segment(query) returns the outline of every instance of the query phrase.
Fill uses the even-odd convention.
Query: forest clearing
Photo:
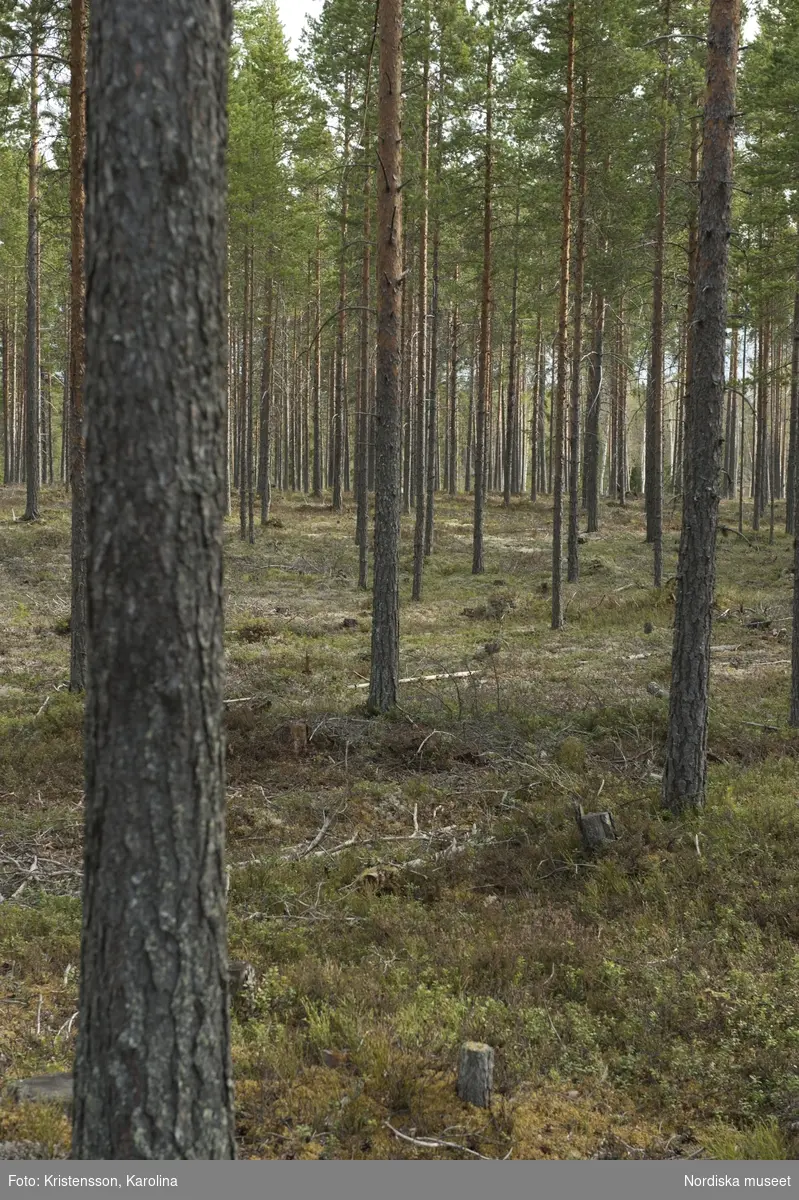
[[[702,819],[669,819],[659,801],[673,615],[672,584],[651,588],[641,505],[602,507],[602,533],[587,542],[580,583],[569,589],[566,626],[555,634],[549,628],[550,503],[488,507],[485,575],[470,575],[470,512],[465,499],[442,502],[424,604],[405,608],[401,675],[468,675],[401,686],[399,710],[389,722],[367,721],[360,683],[368,670],[370,605],[358,582],[351,516],[293,495],[275,503],[272,523],[253,547],[241,542],[233,520],[226,527],[227,803],[231,957],[252,964],[256,978],[232,1002],[238,1153],[258,1157],[466,1157],[466,1151],[404,1143],[390,1131],[451,1142],[488,1157],[684,1156],[775,1158],[796,1156],[797,862],[796,732],[787,728],[791,540],[720,538],[710,724],[710,791]],[[69,512],[58,492],[44,493],[44,525],[24,528],[11,522],[22,493],[2,493],[1,799],[0,1074],[9,1079],[71,1068],[80,930],[79,899],[82,702],[67,689]],[[495,1099],[490,1112],[461,1104],[454,1089],[458,1046],[469,1037],[496,1047]],[[57,1110],[7,1101],[0,1108],[0,1141],[24,1139],[67,1150],[70,1126]],[[594,855],[581,846],[573,802],[612,811],[620,839]],[[413,540],[405,526],[401,591],[410,592]],[[674,573],[676,533],[669,523],[665,575]]]
[[[303,6],[303,31],[282,0],[0,0],[0,1158],[150,1161],[336,1159],[764,1161],[799,1153],[799,922],[796,887],[799,788],[799,7],[778,0],[323,0]]]

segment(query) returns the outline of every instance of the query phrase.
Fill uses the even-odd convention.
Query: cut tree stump
[[[254,986],[256,977],[255,969],[248,961],[232,960],[229,964],[229,985],[230,995],[233,1000],[242,992],[250,989]]]
[[[71,1112],[73,1100],[73,1077],[71,1072],[62,1072],[42,1075],[10,1082],[9,1089],[10,1096],[19,1103],[47,1103],[59,1105],[67,1112]]]
[[[585,813],[581,805],[576,805],[575,810],[575,817],[584,845],[589,851],[600,847],[608,842],[617,840],[617,834],[612,814],[608,811],[592,813]]]
[[[458,1096],[467,1103],[480,1107],[486,1108],[490,1106],[493,1083],[494,1059],[494,1049],[486,1044],[468,1041],[461,1046],[459,1060],[457,1087]]]

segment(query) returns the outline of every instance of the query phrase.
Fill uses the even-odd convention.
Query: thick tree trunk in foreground
[[[89,654],[87,699],[84,894],[79,1038],[76,1063],[73,1156],[82,1159],[208,1159],[234,1157],[228,1003],[224,853],[222,526],[224,509],[225,329],[225,198],[226,88],[231,17],[228,0],[91,0],[87,175],[87,506]]]
[[[550,457],[553,469],[554,509],[553,515],[552,592],[551,627],[557,629],[563,627],[562,570],[563,469],[567,366],[568,316],[571,221],[571,169],[574,108],[574,71],[575,29],[574,0],[569,1],[568,22],[566,111],[564,117],[564,145],[559,302],[557,343],[556,347],[557,371],[552,414],[553,442]]]
[[[371,666],[368,708],[371,713],[384,713],[396,704],[399,670],[399,541],[400,537],[402,401],[400,387],[400,329],[402,318],[402,155],[401,144],[402,0],[382,0],[379,9],[380,65],[378,148],[380,169],[376,174],[377,202],[378,307],[377,344],[375,478],[375,532]]]
[[[698,250],[691,396],[686,418],[685,490],[677,580],[669,723],[663,783],[663,804],[675,813],[703,806],[706,791],[711,622],[715,577],[715,542],[717,530],[722,439],[728,269],[733,166],[736,67],[740,18],[740,0],[711,0],[698,231]]]
[[[86,685],[86,590],[85,443],[83,433],[83,394],[85,363],[84,303],[85,299],[84,230],[85,195],[83,177],[86,137],[85,81],[86,61],[86,0],[71,0],[70,90],[70,189],[71,245],[69,370],[69,398],[70,489],[72,498],[71,565],[71,624],[70,691],[83,691]]]

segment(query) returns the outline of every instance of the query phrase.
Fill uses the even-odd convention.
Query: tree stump
[[[460,1051],[458,1072],[457,1089],[458,1096],[467,1103],[484,1108],[489,1108],[493,1086],[494,1050],[490,1045],[469,1041],[463,1044]]]
[[[232,960],[229,964],[229,987],[231,999],[236,998],[242,991],[251,989],[254,985],[256,976],[254,967],[247,961]]]
[[[575,815],[580,834],[586,849],[594,850],[611,841],[617,840],[617,834],[612,814],[608,811],[593,813],[585,813],[581,805],[576,805]]]

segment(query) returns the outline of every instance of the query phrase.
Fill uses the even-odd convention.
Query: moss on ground
[[[471,576],[469,502],[442,498],[421,605],[410,605],[410,537],[403,548],[402,676],[450,676],[403,685],[400,712],[376,722],[364,713],[370,634],[370,595],[358,591],[353,515],[286,497],[253,548],[227,530],[228,777],[231,953],[254,964],[258,982],[235,1000],[233,1035],[241,1151],[255,1157],[665,1157],[791,1157],[799,1102],[799,918],[796,911],[797,733],[787,727],[792,564],[790,540],[720,539],[710,739],[710,797],[702,817],[674,822],[659,810],[659,782],[667,709],[674,583],[653,591],[640,507],[604,509],[602,532],[583,545],[581,580],[566,590],[567,627],[550,631],[548,505],[488,506],[485,576]],[[22,494],[6,488],[0,504],[0,1077],[67,1069],[74,1050],[79,920],[82,703],[65,690],[68,660],[69,512],[56,492],[45,493],[43,524],[18,524]],[[457,1048],[468,1037],[496,1047],[496,1095],[490,1113],[461,1105],[453,1089]],[[66,1146],[69,1128],[58,1113],[0,1102],[0,1138]],[[573,802],[611,808],[622,838],[598,857],[583,851],[573,816]],[[666,539],[666,575],[675,573],[676,529]]]

